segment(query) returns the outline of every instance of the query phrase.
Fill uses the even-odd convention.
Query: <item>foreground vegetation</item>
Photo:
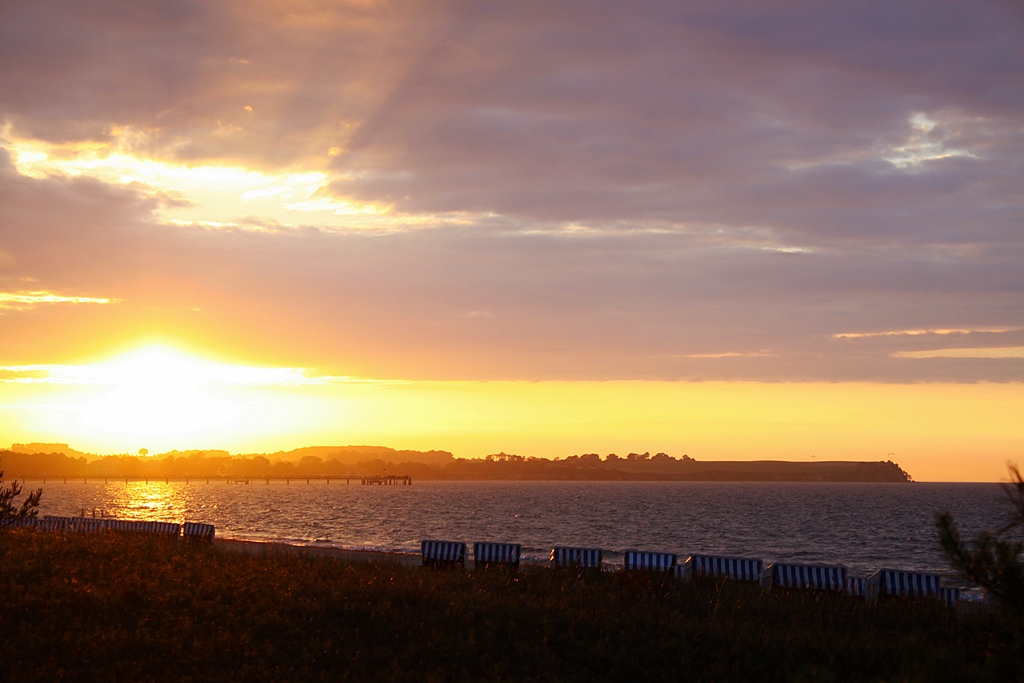
[[[218,681],[223,680],[434,680],[667,681],[693,677],[703,681],[1000,681],[1022,679],[1019,646],[1000,612],[959,615],[931,601],[896,601],[870,606],[849,597],[805,593],[763,592],[753,586],[711,582],[688,585],[659,577],[546,570],[525,572],[436,572],[386,565],[354,564],[290,555],[251,557],[201,545],[131,535],[77,536],[11,531],[0,535],[0,595],[1,605],[0,669],[12,680]]]

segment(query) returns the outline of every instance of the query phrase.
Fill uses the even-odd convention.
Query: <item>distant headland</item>
[[[401,450],[377,446],[318,446],[265,454],[233,454],[220,450],[192,450],[150,454],[97,455],[78,451],[64,443],[15,444],[8,450],[0,450],[0,467],[10,477],[132,477],[165,478],[236,477],[241,478],[370,476],[385,473],[411,476],[414,480],[609,481],[816,482],[911,482],[913,478],[896,463],[890,461],[700,461],[685,455],[677,458],[664,453],[630,453],[624,456],[609,454],[603,457],[594,453],[551,459],[500,453],[481,458],[455,458],[450,452]]]

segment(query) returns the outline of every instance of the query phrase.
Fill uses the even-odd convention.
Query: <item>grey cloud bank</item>
[[[293,366],[317,365],[337,374],[407,378],[864,380],[885,381],[1020,381],[1024,359],[893,358],[899,352],[960,347],[1024,347],[1022,331],[844,338],[834,335],[914,329],[1024,328],[1024,6],[1011,3],[606,3],[301,4],[163,3],[7,3],[0,33],[0,114],[15,135],[57,141],[103,139],[114,125],[147,131],[143,153],[175,159],[253,164],[268,169],[327,163],[338,196],[391,204],[400,215],[423,215],[426,228],[385,234],[330,233],[314,226],[266,232],[162,226],[153,213],[157,203],[136,189],[85,179],[27,178],[0,156],[0,290],[14,291],[28,278],[49,290],[121,300],[100,310],[5,312],[7,364],[34,362],[29,330],[72,330],[87,337],[114,323],[143,333],[171,319],[174,329],[250,340],[255,354]],[[441,213],[464,216],[463,225],[430,224]]]

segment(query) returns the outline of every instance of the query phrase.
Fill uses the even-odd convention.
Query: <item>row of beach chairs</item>
[[[179,524],[175,523],[104,518],[48,516],[12,520],[8,525],[25,528],[32,528],[42,531],[69,533],[86,533],[101,534],[106,532],[125,533],[142,533],[177,538],[202,540],[212,542],[215,535],[215,527],[209,524],[190,522]]]
[[[624,555],[623,570],[670,573],[683,580],[704,577],[757,583],[764,587],[839,592],[873,601],[881,596],[898,597],[926,597],[939,599],[948,606],[955,606],[961,597],[957,587],[943,586],[939,574],[892,569],[882,569],[865,578],[850,576],[843,565],[803,564],[778,562],[767,565],[760,559],[702,555],[691,555],[681,562],[677,554],[629,550]],[[467,567],[467,543],[424,539],[421,544],[422,565],[428,567]],[[478,568],[493,566],[520,567],[521,544],[477,542],[473,544],[474,566]],[[557,568],[604,569],[604,551],[600,549],[569,547],[554,547],[550,555],[550,563]]]
[[[705,577],[757,583],[764,587],[840,592],[874,601],[880,596],[937,598],[947,605],[955,607],[960,598],[960,589],[943,585],[938,574],[884,568],[865,578],[849,576],[843,565],[800,564],[777,562],[766,566],[760,559],[691,554],[682,562],[677,554],[632,550],[626,550],[622,568],[627,571],[669,573],[683,580]],[[143,533],[175,538],[214,541],[214,525],[193,522],[175,523],[101,518],[49,516],[8,520],[7,525],[61,533]],[[422,565],[426,567],[467,567],[467,543],[425,539],[421,544]],[[474,567],[479,568],[498,566],[520,568],[521,544],[477,542],[473,544]],[[602,570],[604,566],[604,551],[600,549],[562,546],[551,549],[550,562],[554,567]]]

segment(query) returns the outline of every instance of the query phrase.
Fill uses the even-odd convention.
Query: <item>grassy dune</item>
[[[842,596],[761,591],[748,585],[709,582],[687,585],[659,577],[540,570],[527,572],[440,572],[285,555],[255,557],[223,552],[208,546],[132,536],[85,537],[13,532],[0,536],[0,678],[23,681],[58,680],[188,681],[295,680],[454,681],[458,680],[671,681],[693,678],[704,681],[925,681],[1010,680],[1019,675],[991,615],[960,616],[932,602],[899,601],[870,606]]]

